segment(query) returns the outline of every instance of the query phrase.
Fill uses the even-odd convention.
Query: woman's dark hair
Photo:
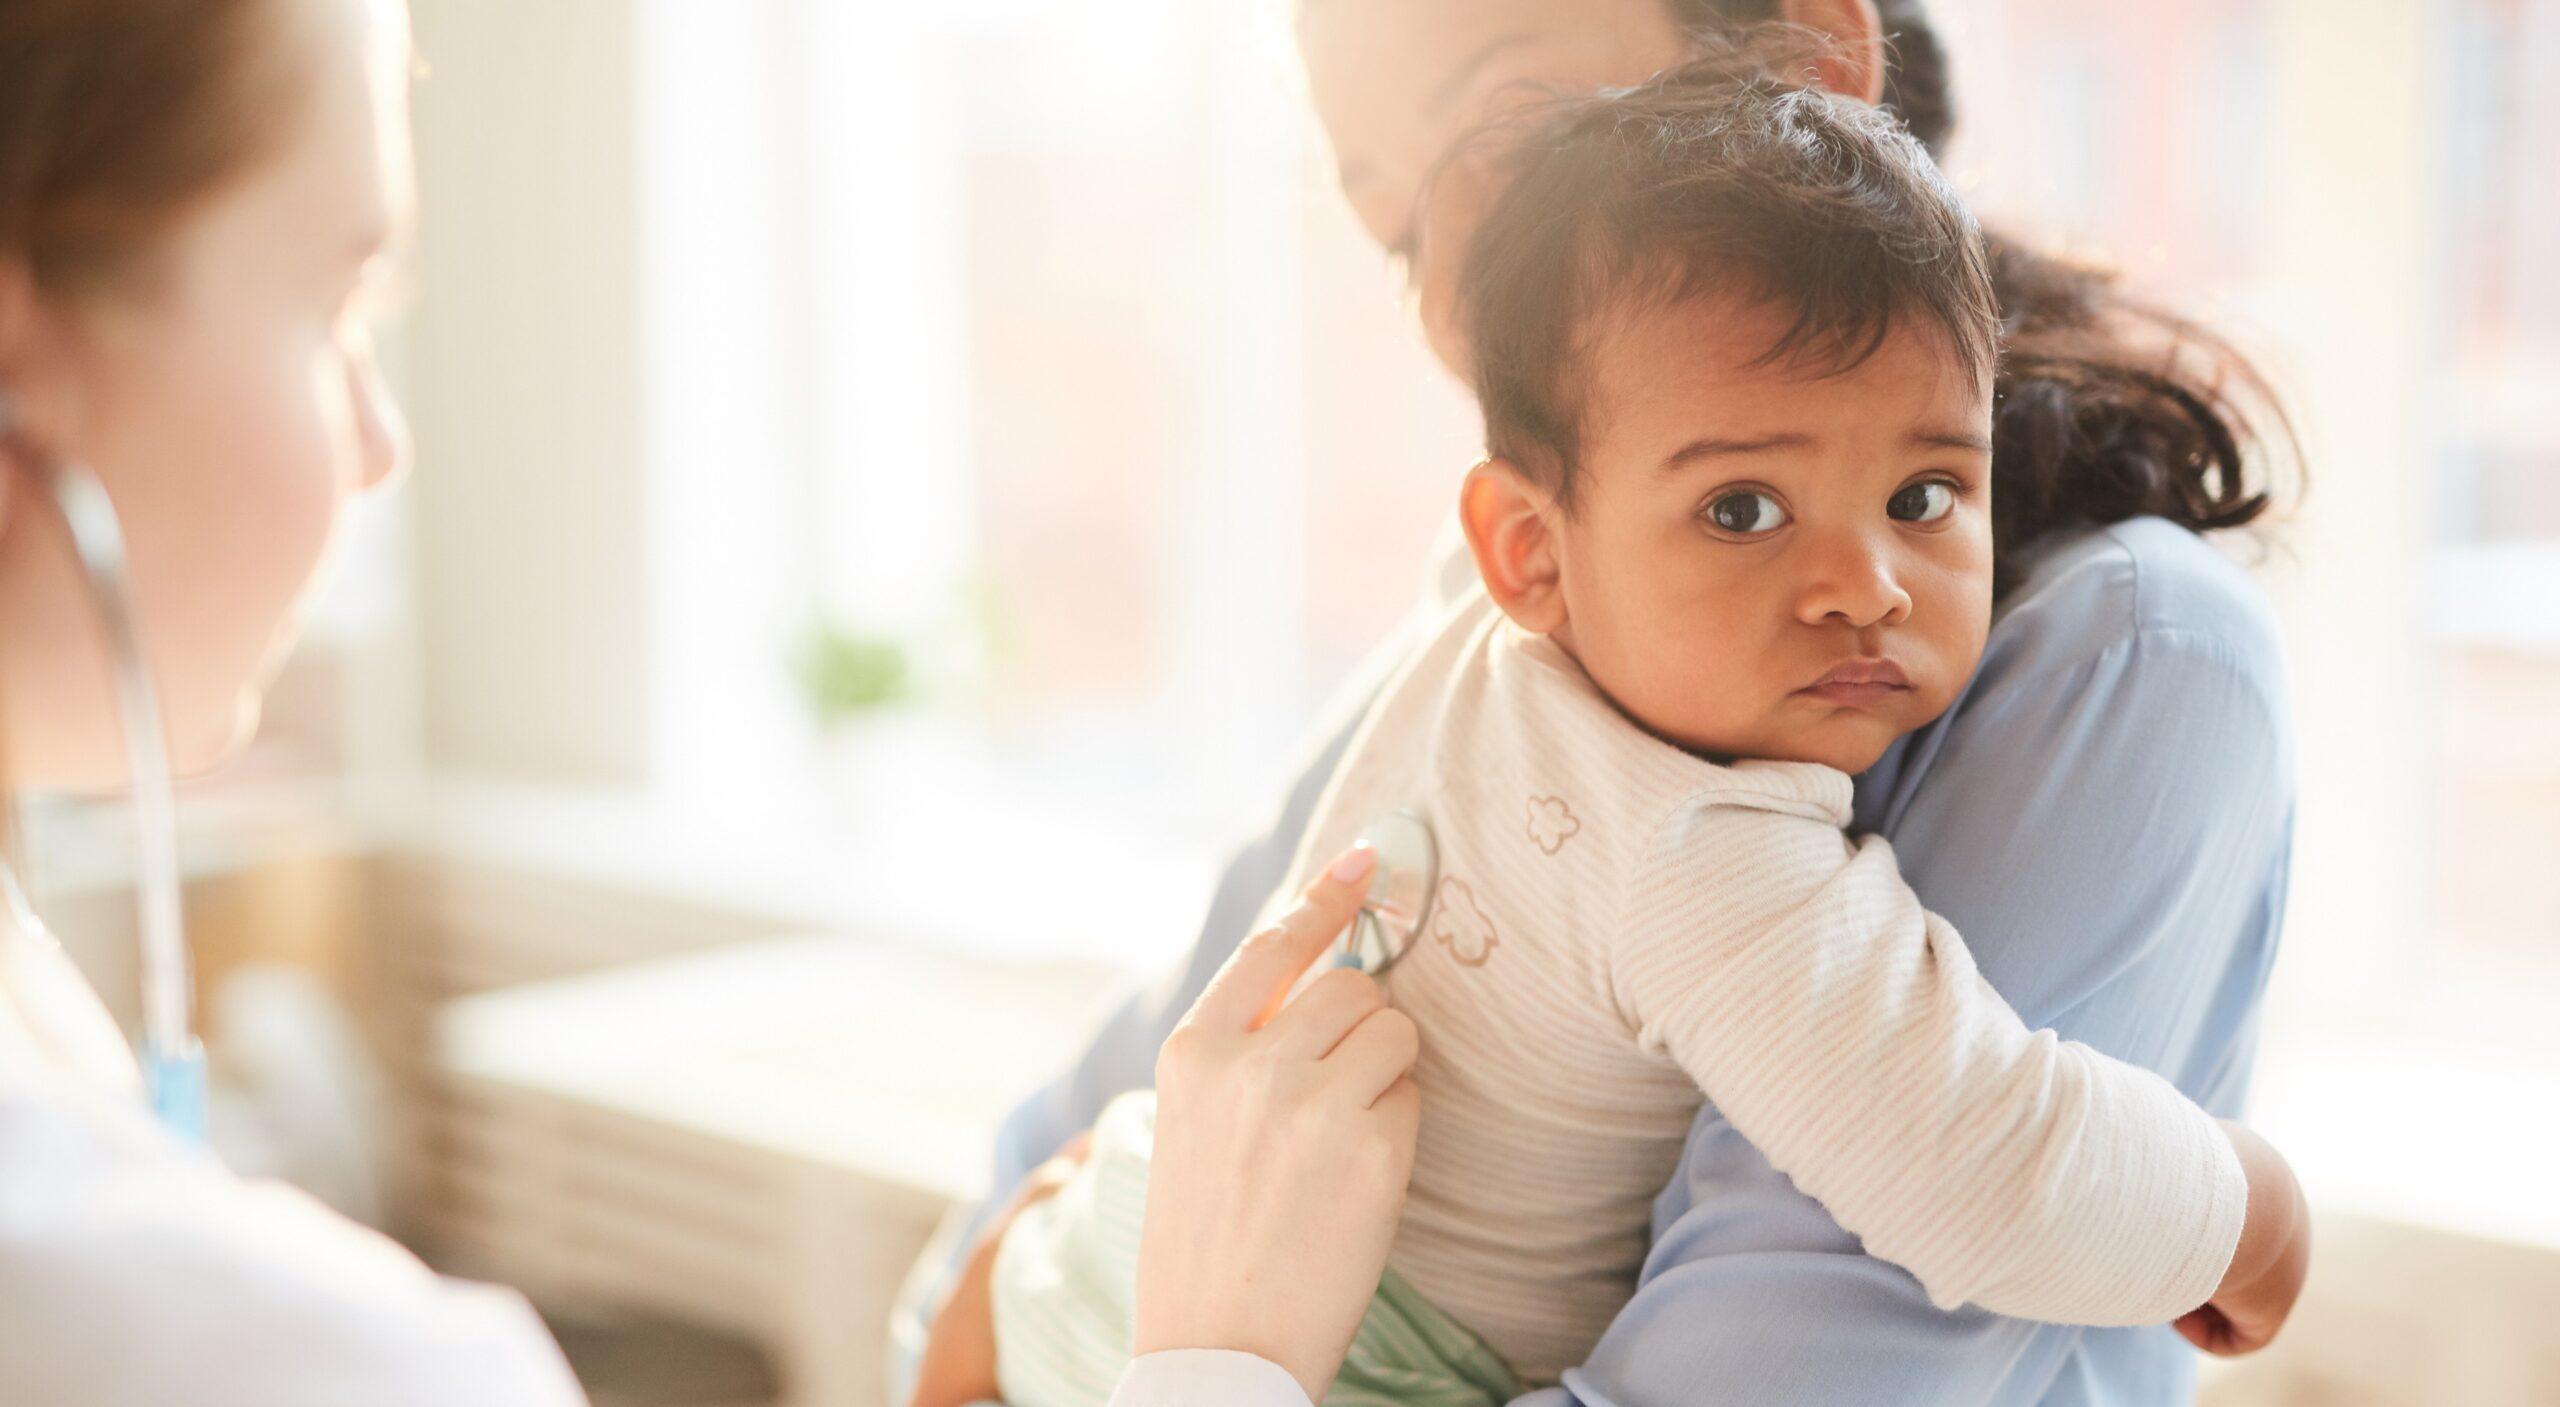
[[[1643,312],[1714,296],[1777,309],[1788,323],[1755,362],[1818,377],[1850,370],[1872,356],[1897,326],[1924,326],[1988,388],[1998,359],[1999,320],[1982,239],[1962,202],[1903,125],[1877,108],[1785,81],[1761,55],[1736,48],[1628,89],[1543,111],[1535,134],[1504,141],[1512,173],[1474,240],[1457,292],[1490,452],[1518,465],[1573,509],[1583,416],[1583,381],[1592,330]]]
[[[2199,532],[2260,524],[2274,505],[2267,483],[2282,469],[2298,493],[2303,473],[2291,426],[2265,381],[2236,349],[2198,324],[2130,297],[2106,270],[2044,254],[1990,229],[1984,236],[2001,320],[2002,364],[1996,385],[1994,507],[2001,593],[2016,585],[2015,550],[2055,531],[2157,515]],[[1957,117],[1946,53],[1921,0],[1877,0],[1888,57],[1882,101],[1934,155],[1943,152]],[[1699,37],[1703,54],[1733,45],[1778,15],[1778,0],[1664,0],[1674,18]]]

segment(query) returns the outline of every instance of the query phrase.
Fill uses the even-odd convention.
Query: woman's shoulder
[[[2248,571],[2217,542],[2162,518],[2142,517],[2047,541],[2030,557],[2025,577],[1996,616],[1982,671],[1986,683],[2002,676],[2085,670],[2103,659],[2170,656],[2213,662],[2276,695],[2284,689],[2281,639],[2272,604]]]

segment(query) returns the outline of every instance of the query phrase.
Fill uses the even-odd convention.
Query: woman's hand
[[[1365,894],[1376,856],[1363,846],[1335,861],[1277,926],[1246,938],[1163,1046],[1157,1065],[1158,1111],[1138,1271],[1135,1348],[1139,1354],[1176,1349],[1229,1349],[1257,1354],[1290,1373],[1320,1403],[1378,1284],[1407,1189],[1420,1109],[1418,1092],[1406,1074],[1420,1048],[1413,1021],[1386,1005],[1374,979],[1350,968],[1331,970],[1283,1008],[1293,981],[1349,926]]]

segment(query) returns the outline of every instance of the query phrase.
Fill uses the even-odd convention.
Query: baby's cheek
[[[1783,692],[1764,677],[1768,667],[1755,651],[1737,649],[1701,631],[1670,638],[1655,636],[1636,649],[1640,696],[1646,701],[1637,719],[1655,733],[1674,739],[1690,750],[1714,754],[1755,755],[1760,751],[1774,700]]]

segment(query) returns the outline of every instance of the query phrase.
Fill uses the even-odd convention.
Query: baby
[[[1973,673],[1989,631],[1993,585],[1990,434],[1997,319],[1978,231],[1919,147],[1882,113],[1724,63],[1575,107],[1533,141],[1478,237],[1462,297],[1491,456],[1466,479],[1459,510],[1479,579],[1372,704],[1318,807],[1274,912],[1377,816],[1408,809],[1428,817],[1440,844],[1438,887],[1417,943],[1379,979],[1421,1030],[1422,1119],[1409,1198],[1384,1282],[1327,1401],[1499,1403],[1580,1363],[1634,1290],[1652,1209],[1704,1099],[1877,1256],[1911,1272],[1935,1303],[2086,1325],[2163,1323],[2215,1298],[2231,1268],[2294,1238],[2289,1170],[2148,1073],[2026,1027],[1979,975],[1957,934],[1917,903],[1880,838],[1849,839],[1853,774],[1947,709]],[[1153,1104],[1137,1094],[1105,1111],[1078,1177],[1013,1223],[997,1255],[992,1306],[995,1380],[1011,1407],[1102,1403],[1126,1360]],[[2283,1188],[2285,1213],[2251,1213],[2251,1181]]]

